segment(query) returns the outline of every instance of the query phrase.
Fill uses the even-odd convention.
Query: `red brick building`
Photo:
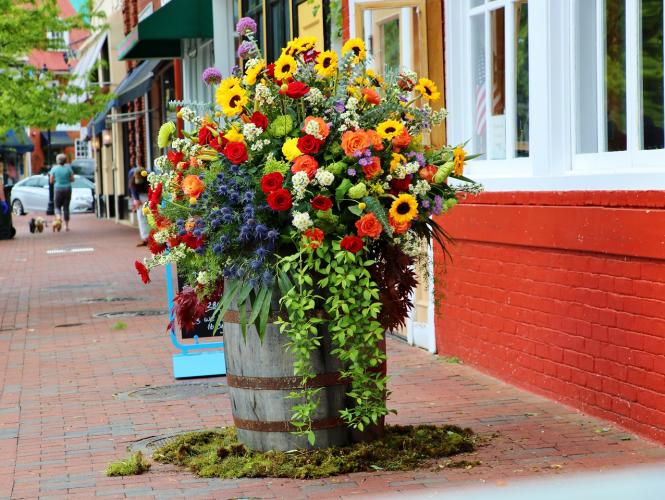
[[[457,243],[449,248],[453,257],[445,263],[441,252],[435,252],[436,300],[430,296],[430,307],[437,311],[424,318],[425,347],[433,336],[439,354],[452,356],[500,378],[615,422],[665,443],[665,166],[665,128],[663,80],[663,0],[624,1],[546,0],[539,2],[496,0],[407,1],[375,6],[350,0],[344,3],[346,35],[363,37],[374,46],[374,58],[387,58],[386,40],[408,38],[428,45],[426,61],[401,56],[400,65],[425,68],[436,79],[436,61],[445,64],[444,87],[448,112],[446,139],[451,144],[467,143],[466,149],[482,156],[468,164],[465,174],[485,184],[486,193],[466,200],[440,220]],[[388,37],[394,17],[399,15],[398,36]],[[442,49],[431,49],[437,37],[442,40]],[[419,25],[426,25],[426,35],[418,33]]]

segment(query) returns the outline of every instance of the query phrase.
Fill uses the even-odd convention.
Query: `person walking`
[[[146,246],[150,232],[150,227],[147,218],[143,212],[143,204],[147,201],[148,197],[147,190],[148,184],[143,168],[136,166],[129,170],[128,179],[128,186],[133,205],[133,209],[137,216],[140,236],[141,240],[136,246]]]
[[[74,175],[73,171],[69,165],[65,165],[66,157],[64,154],[58,154],[56,158],[56,166],[51,169],[50,174],[50,183],[54,185],[54,203],[55,211],[64,221],[66,231],[69,231],[69,227],[70,213],[69,209],[72,191],[72,184],[74,180]]]

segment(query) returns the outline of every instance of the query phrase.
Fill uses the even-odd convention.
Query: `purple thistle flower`
[[[202,80],[208,85],[217,85],[221,82],[222,78],[221,72],[217,69],[213,67],[208,67],[203,71],[202,76]]]
[[[254,51],[254,46],[251,42],[247,41],[243,41],[239,46],[237,52],[237,56],[242,59],[243,59]]]
[[[240,36],[244,36],[248,33],[256,33],[257,29],[257,25],[255,21],[248,17],[244,17],[240,19],[236,25],[236,31]]]

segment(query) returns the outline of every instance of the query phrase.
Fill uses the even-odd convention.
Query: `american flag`
[[[476,68],[474,72],[475,78],[475,131],[476,135],[483,137],[486,129],[486,106],[485,101],[486,97],[485,84],[485,60],[484,53],[481,53],[477,60]]]

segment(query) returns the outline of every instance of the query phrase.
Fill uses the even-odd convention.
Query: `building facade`
[[[421,68],[444,89],[447,109],[446,140],[482,156],[468,163],[464,174],[484,184],[486,193],[466,200],[439,220],[457,243],[450,246],[451,259],[434,250],[436,297],[422,289],[415,295],[416,309],[411,325],[411,342],[455,357],[495,376],[621,424],[651,438],[665,441],[665,214],[663,0],[467,0],[372,2],[349,0],[343,4],[345,37],[363,36],[378,64]],[[436,63],[445,67],[445,78],[437,81]],[[422,61],[425,46],[427,63]]]

